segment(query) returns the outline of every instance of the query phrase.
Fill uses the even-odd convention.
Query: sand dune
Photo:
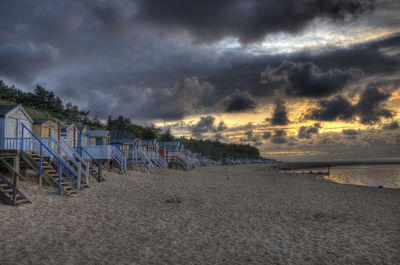
[[[22,190],[33,203],[18,208],[0,204],[0,264],[361,264],[400,264],[400,190],[372,188],[337,184],[308,175],[288,175],[272,172],[264,165],[229,166],[211,166],[197,169],[191,172],[160,169],[150,174],[133,171],[123,175],[107,172],[107,182],[92,183],[90,188],[81,192],[81,197],[75,199],[58,196],[53,188],[44,188],[28,183],[22,183]]]

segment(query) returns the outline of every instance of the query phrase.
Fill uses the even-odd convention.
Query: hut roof
[[[141,139],[141,144],[142,146],[155,145],[156,143],[156,139],[143,139],[142,141]]]
[[[110,135],[111,141],[110,139],[111,144],[132,144],[135,142],[136,138],[136,136],[126,130],[114,130],[112,131],[111,131]]]
[[[33,120],[23,107],[22,104],[18,104],[20,105],[0,105],[0,117],[4,117],[11,112],[16,110],[18,109],[22,111],[23,113],[28,119],[32,124],[33,122]]]
[[[4,117],[4,116],[18,106],[16,105],[0,105],[0,117]]]
[[[87,126],[85,125],[76,125],[76,127],[81,134],[85,129]]]
[[[180,142],[159,142],[159,146],[167,146],[174,147],[178,147],[180,146]]]
[[[108,137],[108,131],[106,130],[88,130],[88,133],[89,137]]]

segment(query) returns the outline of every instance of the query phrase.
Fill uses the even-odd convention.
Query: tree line
[[[153,125],[149,126],[142,126],[132,123],[130,119],[123,116],[119,116],[115,118],[108,116],[106,123],[101,122],[97,116],[90,118],[89,111],[83,110],[71,102],[65,103],[51,91],[42,86],[38,85],[34,88],[33,92],[25,92],[13,86],[8,86],[0,79],[0,98],[18,104],[22,104],[33,109],[47,113],[61,121],[87,125],[91,129],[124,130],[128,131],[140,139],[157,139],[157,141],[180,141],[193,152],[202,154],[214,159],[218,159],[222,157],[247,158],[258,158],[260,154],[258,149],[249,145],[239,144],[230,144],[222,143],[218,141],[190,139],[182,137],[180,139],[173,136],[169,129],[163,130]]]
[[[254,147],[247,144],[232,144],[222,143],[218,141],[204,140],[199,140],[190,138],[190,139],[182,137],[178,139],[178,140],[185,145],[185,148],[189,148],[192,152],[199,153],[203,154],[212,159],[217,160],[223,157],[242,158],[260,158],[260,153],[258,149]]]

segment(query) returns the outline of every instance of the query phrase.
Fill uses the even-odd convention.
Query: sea
[[[380,186],[394,188],[400,188],[400,164],[392,164],[388,165],[364,165],[342,166],[332,167],[330,170],[330,176],[326,176],[326,179],[336,182],[344,184],[350,184],[370,186]]]

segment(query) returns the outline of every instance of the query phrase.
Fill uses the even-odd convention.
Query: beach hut
[[[66,124],[61,124],[61,136],[71,147],[76,148],[77,144],[78,134],[78,130],[75,124],[71,124],[65,123]]]
[[[133,150],[133,149],[137,143],[137,139],[135,135],[131,133],[126,130],[112,130],[110,134],[110,141],[111,145],[113,145],[118,146],[120,151],[126,151]]]
[[[77,141],[77,147],[76,149],[79,154],[82,155],[82,147],[87,147],[89,144],[90,140],[88,130],[86,125],[77,125],[78,134]]]
[[[89,135],[88,130],[86,125],[77,125],[78,134],[77,143],[78,148],[88,146],[89,144]]]
[[[164,159],[168,159],[171,153],[175,153],[180,152],[181,148],[181,145],[179,141],[174,141],[176,142],[159,142],[158,145],[159,149],[159,153]]]
[[[32,126],[33,120],[22,106],[21,104],[19,105],[0,105],[0,148],[3,149],[5,148],[7,143],[10,144],[9,141],[21,137],[21,123],[24,123],[25,126],[31,130],[32,130]],[[28,132],[24,132],[25,138],[30,136]]]
[[[32,130],[34,134],[38,137],[53,137],[54,139],[58,139],[59,135],[59,133],[60,125],[54,121],[49,119],[42,119],[38,120],[33,120]]]
[[[110,135],[109,131],[105,130],[89,130],[87,131],[89,138],[89,145],[92,146],[100,146],[109,145],[110,141]]]
[[[141,147],[141,148],[143,151],[152,152],[158,152],[158,144],[156,140],[157,139],[144,139],[140,141]]]
[[[163,149],[165,147],[166,150],[172,152],[179,152],[181,149],[182,144],[178,141],[174,141],[176,142],[159,142],[158,145],[160,149]]]

